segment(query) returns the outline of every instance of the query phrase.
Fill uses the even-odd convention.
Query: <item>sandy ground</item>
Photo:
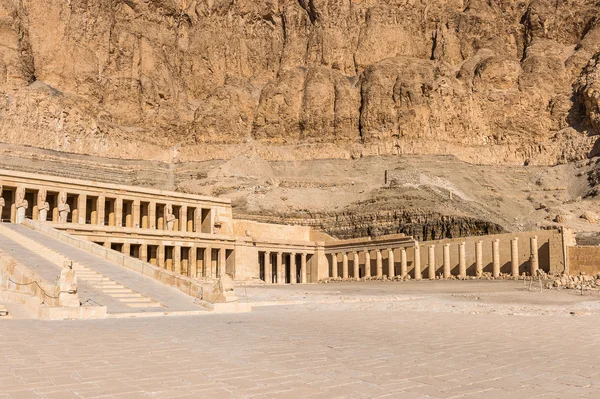
[[[518,315],[537,316],[548,315],[567,316],[600,315],[600,291],[584,291],[582,296],[580,291],[570,290],[544,289],[540,291],[538,286],[529,287],[529,283],[522,281],[456,281],[362,282],[339,282],[323,284],[248,287],[240,286],[236,287],[237,295],[257,306],[297,305],[298,309],[306,311],[324,309],[400,310],[427,312],[451,312],[456,313]]]

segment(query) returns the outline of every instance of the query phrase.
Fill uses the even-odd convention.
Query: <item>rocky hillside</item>
[[[0,141],[97,156],[172,161],[224,159],[246,152],[272,160],[344,158],[383,154],[453,154],[466,161],[478,163],[551,165],[584,158],[595,153],[594,143],[600,128],[600,0],[167,0],[0,0]]]

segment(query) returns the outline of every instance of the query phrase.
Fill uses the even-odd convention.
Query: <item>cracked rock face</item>
[[[600,131],[600,53],[598,53],[589,63],[585,69],[581,79],[580,91],[588,120],[595,130]]]
[[[0,0],[0,132],[0,141],[90,155],[170,161],[227,158],[249,151],[271,160],[288,160],[412,153],[453,154],[465,161],[494,164],[553,164],[587,157],[594,144],[593,135],[599,130],[597,54],[600,50],[600,9],[597,0],[534,1],[432,0],[136,0],[68,1]]]

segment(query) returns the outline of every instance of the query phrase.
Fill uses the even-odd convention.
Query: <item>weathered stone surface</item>
[[[407,153],[454,154],[466,161],[494,164],[554,164],[586,157],[595,143],[587,134],[599,131],[598,93],[599,9],[595,0],[552,2],[548,0],[526,1],[408,1],[268,0],[248,1],[134,0],[112,2],[4,0],[0,2],[0,83],[0,139],[5,142],[84,154],[169,161],[227,158],[237,155],[240,145],[268,159],[283,160]],[[322,143],[328,146],[306,150],[305,143]]]

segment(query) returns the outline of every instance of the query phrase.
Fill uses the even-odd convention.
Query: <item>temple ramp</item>
[[[0,224],[0,247],[50,281],[55,281],[65,261],[70,263],[75,271],[80,285],[80,297],[84,300],[88,300],[107,306],[109,314],[172,312],[203,312],[203,309],[195,304],[195,299],[177,289],[163,284],[153,279],[99,257],[22,225],[12,224]]]

